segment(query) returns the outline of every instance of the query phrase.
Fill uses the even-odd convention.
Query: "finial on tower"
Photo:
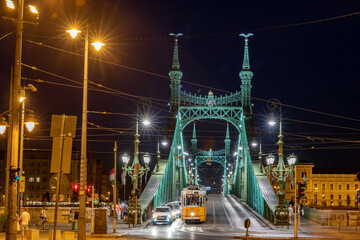
[[[226,139],[229,139],[230,138],[229,129],[229,124],[227,123],[226,135]]]
[[[249,70],[250,68],[249,54],[248,47],[248,38],[254,35],[255,34],[249,33],[245,34],[243,33],[238,36],[244,37],[245,41],[245,48],[244,55],[243,66],[243,70]]]
[[[196,127],[194,122],[193,127],[193,133],[192,138],[195,139],[196,139]]]
[[[178,54],[178,38],[184,35],[181,33],[173,34],[175,33],[171,33],[168,35],[174,37],[174,43],[175,41],[174,48],[174,52],[173,59],[172,70],[176,70],[180,69],[179,59]]]

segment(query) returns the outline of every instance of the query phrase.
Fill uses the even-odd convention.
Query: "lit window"
[[[333,190],[333,184],[330,184],[330,190]]]
[[[36,182],[40,182],[40,177],[37,177],[36,180]]]
[[[32,177],[30,177],[29,180],[29,182],[34,182],[34,178]]]
[[[355,190],[358,190],[358,184],[355,184]]]

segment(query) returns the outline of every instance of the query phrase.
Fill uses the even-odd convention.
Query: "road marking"
[[[234,228],[231,220],[230,219],[228,214],[224,206],[224,205],[223,201],[221,201],[223,208],[227,217],[232,228]]]

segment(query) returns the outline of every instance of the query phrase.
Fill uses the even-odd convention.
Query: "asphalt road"
[[[207,218],[204,223],[196,224],[186,224],[178,218],[172,225],[149,225],[143,229],[133,231],[129,230],[124,230],[128,233],[128,237],[133,237],[140,238],[145,237],[151,239],[217,239],[221,236],[222,239],[232,239],[234,236],[245,235],[244,221],[248,217],[251,221],[251,225],[259,231],[266,231],[270,229],[265,223],[255,217],[250,213],[247,210],[243,205],[230,196],[214,195],[209,195],[207,205]]]

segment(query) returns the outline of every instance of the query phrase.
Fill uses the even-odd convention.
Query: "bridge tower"
[[[193,158],[196,154],[197,150],[197,145],[198,141],[196,137],[196,126],[194,122],[193,127],[193,132],[191,141],[192,145],[192,152]]]
[[[242,105],[245,115],[247,115],[251,114],[251,106],[252,108],[251,99],[251,87],[252,89],[251,81],[254,74],[253,73],[250,69],[249,51],[248,44],[248,38],[254,35],[250,33],[246,34],[241,34],[239,35],[245,38],[244,56],[242,69],[239,74],[239,75],[241,79],[241,91]]]
[[[228,163],[230,159],[230,147],[231,141],[229,131],[229,124],[227,123],[226,133],[226,137],[224,141],[225,145],[225,155],[226,161],[225,159],[224,176],[224,194],[227,195],[229,194],[229,190],[228,175],[227,171]]]
[[[178,107],[179,109],[180,103],[181,79],[183,75],[182,71],[180,69],[179,57],[178,52],[178,38],[183,35],[180,33],[176,34],[172,33],[169,35],[174,37],[174,48],[173,57],[172,68],[169,73],[169,76],[171,80],[170,89],[171,89],[170,110],[172,116],[175,117],[178,112]]]

